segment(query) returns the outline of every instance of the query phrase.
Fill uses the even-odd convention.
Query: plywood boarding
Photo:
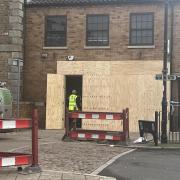
[[[150,120],[154,119],[154,111],[161,109],[162,89],[162,82],[154,79],[155,74],[160,73],[162,69],[162,61],[109,61],[101,62],[91,61],[71,62],[59,61],[57,70],[58,74],[64,75],[75,74],[83,74],[83,111],[103,111],[118,112],[122,110],[123,108],[128,107],[130,108],[130,130],[133,132],[138,130],[138,125],[137,123],[139,119],[145,119]],[[115,121],[102,121],[105,123],[100,123],[100,121],[94,120],[83,120],[83,127],[87,129],[96,129],[100,128],[104,130],[118,130],[122,128],[122,123]]]
[[[57,74],[66,75],[99,75],[110,75],[110,68],[111,62],[109,61],[103,61],[105,62],[99,61],[58,61],[57,64]]]
[[[162,61],[114,61],[110,62],[110,74],[113,75],[139,75],[137,74],[146,75],[155,75],[157,73],[161,73],[162,71]]]
[[[154,79],[154,75],[130,75],[126,76],[120,75],[122,76],[112,76],[113,82],[112,80],[111,89],[112,95],[110,99],[111,99],[110,105],[111,107],[111,111],[118,111],[119,108],[123,109],[123,106],[128,107],[129,107],[130,113],[130,130],[133,131],[138,131],[138,120],[142,119],[153,120],[154,118],[154,113],[155,111],[160,109],[161,105],[162,95],[161,97],[162,91],[162,85],[160,81],[155,81]]]
[[[110,89],[112,88],[110,87],[111,81],[111,76],[107,75],[85,75],[83,78],[83,110],[85,111],[98,112],[110,112],[110,108],[111,94]],[[96,120],[84,119],[82,124],[83,128],[83,129],[98,130],[98,129],[103,130],[107,130],[120,131],[120,127],[122,130],[122,124],[120,121],[116,121],[102,120],[104,121]]]
[[[80,74],[85,75],[112,75],[138,75],[136,74],[148,75],[146,74],[154,75],[157,73],[161,73],[162,71],[162,61],[144,61],[140,60],[142,61],[58,61],[57,64],[57,74],[66,75],[76,75]]]
[[[63,129],[64,127],[64,88],[64,76],[62,75],[52,74],[48,74],[47,79],[47,97],[46,116],[46,129]]]

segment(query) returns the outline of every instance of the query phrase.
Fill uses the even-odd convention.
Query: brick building
[[[164,5],[164,0],[117,0],[105,1],[97,0],[81,1],[77,0],[71,1],[70,0],[64,1],[58,0],[54,1],[46,0],[32,0],[27,4],[26,17],[26,41],[24,77],[24,99],[27,101],[33,101],[46,102],[47,73],[57,74],[57,65],[61,72],[61,66],[66,67],[66,65],[59,64],[56,62],[67,62],[67,57],[73,54],[76,62],[85,61],[89,62],[96,61],[101,63],[106,62],[120,62],[124,63],[131,62],[140,75],[140,70],[147,66],[153,67],[151,71],[152,80],[155,73],[161,72],[161,67],[163,59]],[[115,111],[115,109],[110,109],[107,107],[102,107],[98,110],[110,110]],[[63,76],[72,75],[81,75],[80,71],[74,74],[68,73]],[[146,84],[145,79],[142,84]],[[157,62],[157,67],[154,66]],[[91,72],[86,73],[91,75]],[[141,82],[138,83],[140,87]],[[149,108],[154,109],[149,106]]]
[[[27,25],[26,30],[26,56],[25,79],[24,97],[31,101],[37,100],[44,101],[46,94],[46,73],[56,73],[57,60],[64,61],[68,55],[74,55],[78,61],[86,60],[89,61],[93,60],[100,61],[110,61],[133,60],[163,60],[163,13],[164,13],[162,1],[142,0],[125,1],[111,1],[107,2],[101,1],[55,1],[40,1],[32,0],[27,7],[27,17],[26,21]],[[108,28],[100,35],[102,39],[105,38],[104,43],[98,45],[99,41],[96,39],[93,45],[93,40],[87,40],[86,26],[88,15],[95,15],[107,19],[108,23]],[[138,43],[134,42],[130,43],[130,15],[134,18],[139,17],[150,18],[150,30],[147,30],[147,35],[144,40]],[[65,28],[61,33],[62,33],[63,38],[56,41],[56,37],[52,37],[51,32],[53,29],[48,30],[52,25],[56,26],[56,22],[57,20],[57,27],[59,22],[65,24],[61,27],[58,28]],[[148,39],[149,35],[149,42],[146,43],[142,42]],[[55,23],[51,25],[51,21],[55,21]],[[54,36],[57,35],[58,32],[54,32]],[[38,85],[42,83],[42,87]],[[133,37],[131,39],[133,42]]]
[[[17,78],[18,80],[17,73],[17,66],[12,66],[12,61],[19,59],[23,59],[23,8],[24,0],[1,0],[0,3],[0,81],[4,81],[7,82],[7,86],[10,88],[13,93],[14,97],[15,100],[17,96]]]

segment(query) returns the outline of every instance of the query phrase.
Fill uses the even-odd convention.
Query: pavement
[[[124,152],[129,150],[128,148],[111,146],[112,145],[97,144],[96,142],[76,141],[68,142],[64,142],[61,140],[64,134],[64,131],[56,130],[39,130],[39,164],[43,171],[39,174],[33,175],[34,174],[26,175],[21,175],[16,172],[16,169],[10,168],[3,168],[0,172],[0,179],[7,180],[38,180],[53,179],[51,180],[62,179],[72,180],[76,179],[81,180],[87,179],[86,180],[92,179],[93,180],[115,180],[114,178],[106,177],[102,177],[91,173],[110,160],[116,156]],[[31,153],[31,131],[21,131],[19,132],[14,132],[10,133],[0,134],[0,151]]]
[[[4,168],[0,170],[0,179],[5,180],[77,180],[115,180],[116,178],[112,177],[108,177],[101,175],[96,175],[99,173],[105,168],[112,164],[112,163],[125,154],[130,152],[134,149],[164,149],[173,148],[180,149],[180,144],[171,144],[155,146],[150,137],[148,143],[133,144],[133,141],[138,138],[138,134],[130,134],[131,139],[126,147],[122,145],[104,144],[98,144],[97,142],[75,141],[69,142],[65,142],[61,140],[65,131],[59,130],[39,130],[39,164],[42,169],[42,173],[34,174],[24,175],[17,173],[16,168],[12,167]],[[0,151],[31,153],[31,131],[24,131],[0,134]]]
[[[4,169],[0,171],[0,179],[5,180],[116,180],[115,178],[102,176],[98,175],[93,175],[77,173],[68,172],[54,171],[42,171],[41,173],[31,174],[26,175],[20,174],[17,173],[16,169],[10,168],[11,169],[7,168],[9,169]]]
[[[161,143],[158,139],[158,146],[155,146],[152,135],[148,134],[147,138],[147,142],[137,143],[133,143],[138,137],[139,139],[139,133],[131,133],[130,136],[131,137],[130,141],[129,141],[127,146],[128,148],[139,149],[164,149],[168,150],[175,149],[173,150],[179,149],[180,151],[180,140],[178,139],[179,140],[174,140],[170,139],[167,144],[161,144]]]

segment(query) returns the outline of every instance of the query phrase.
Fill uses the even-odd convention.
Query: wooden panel
[[[83,111],[100,112],[108,112],[109,110],[110,104],[110,76],[98,75],[87,75],[83,77]],[[94,130],[105,130],[120,131],[120,128],[122,128],[121,122],[112,120],[111,121],[107,120],[103,120],[103,121],[95,119],[94,120],[90,119],[83,119],[82,124],[83,129]]]
[[[64,75],[73,74],[83,74],[83,111],[102,111],[117,112],[122,111],[123,108],[129,107],[130,111],[130,132],[138,132],[138,123],[137,123],[139,119],[145,119],[150,120],[154,119],[154,110],[161,110],[162,90],[162,81],[156,81],[154,78],[155,74],[161,73],[162,69],[162,61],[104,61],[106,62],[94,61],[64,62],[60,61],[62,62],[58,62],[58,74]],[[96,120],[83,120],[83,128],[90,129],[114,130],[118,130],[122,128],[122,123],[115,121],[105,121],[102,123]]]
[[[110,67],[110,74],[113,75],[145,75],[149,74],[150,75],[154,74],[153,75],[157,74],[155,73],[160,73],[162,72],[163,62],[161,61],[112,61]]]
[[[57,74],[66,75],[82,75],[80,74],[92,75],[96,74],[103,75],[110,75],[110,68],[111,62],[107,61],[104,62],[100,61],[58,61],[57,64]]]
[[[47,94],[46,117],[46,129],[63,129],[64,127],[64,78],[62,75],[52,74],[48,74],[47,79]]]
[[[84,77],[84,81],[85,83],[84,87],[83,92],[85,92],[85,98],[83,95],[83,110],[88,111],[97,111],[121,112],[124,107],[129,107],[130,111],[130,130],[133,132],[138,130],[138,120],[142,119],[149,120],[154,120],[154,112],[161,109],[162,91],[162,82],[154,80],[154,75],[129,75],[127,76],[123,75],[120,76],[94,76],[93,75],[94,79],[89,76]],[[103,130],[110,130],[117,131],[122,129],[122,124],[118,121],[103,121],[103,123],[97,120],[83,120],[83,129],[95,129],[99,128]],[[97,84],[99,81],[99,85]]]
[[[83,62],[79,61],[58,61],[57,64],[57,74],[66,75],[79,75],[83,74]]]
[[[163,82],[154,80],[154,75],[130,75],[126,76],[120,75],[122,76],[112,76],[113,81],[112,82],[110,88],[111,86],[111,95],[110,99],[111,99],[110,105],[111,109],[112,112],[117,111],[125,107],[129,107],[130,113],[130,130],[133,131],[138,131],[138,120],[142,119],[149,120],[153,120],[154,118],[154,113],[155,111],[160,109],[161,108],[162,90],[162,83]]]
[[[83,109],[84,111],[101,112],[99,111],[105,112],[109,110],[109,100],[110,98],[109,93],[110,95],[109,88],[110,88],[109,83],[109,76],[90,75],[87,75],[83,77]]]

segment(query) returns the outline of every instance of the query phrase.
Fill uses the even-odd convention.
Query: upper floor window
[[[67,20],[66,16],[50,16],[46,17],[45,34],[45,46],[48,47],[64,47],[66,46],[67,26]]]
[[[89,46],[108,46],[109,44],[109,16],[107,15],[88,15],[87,17],[87,21],[86,28],[87,26],[86,33],[86,45]]]
[[[134,13],[130,14],[130,45],[154,45],[154,14],[152,13]]]

